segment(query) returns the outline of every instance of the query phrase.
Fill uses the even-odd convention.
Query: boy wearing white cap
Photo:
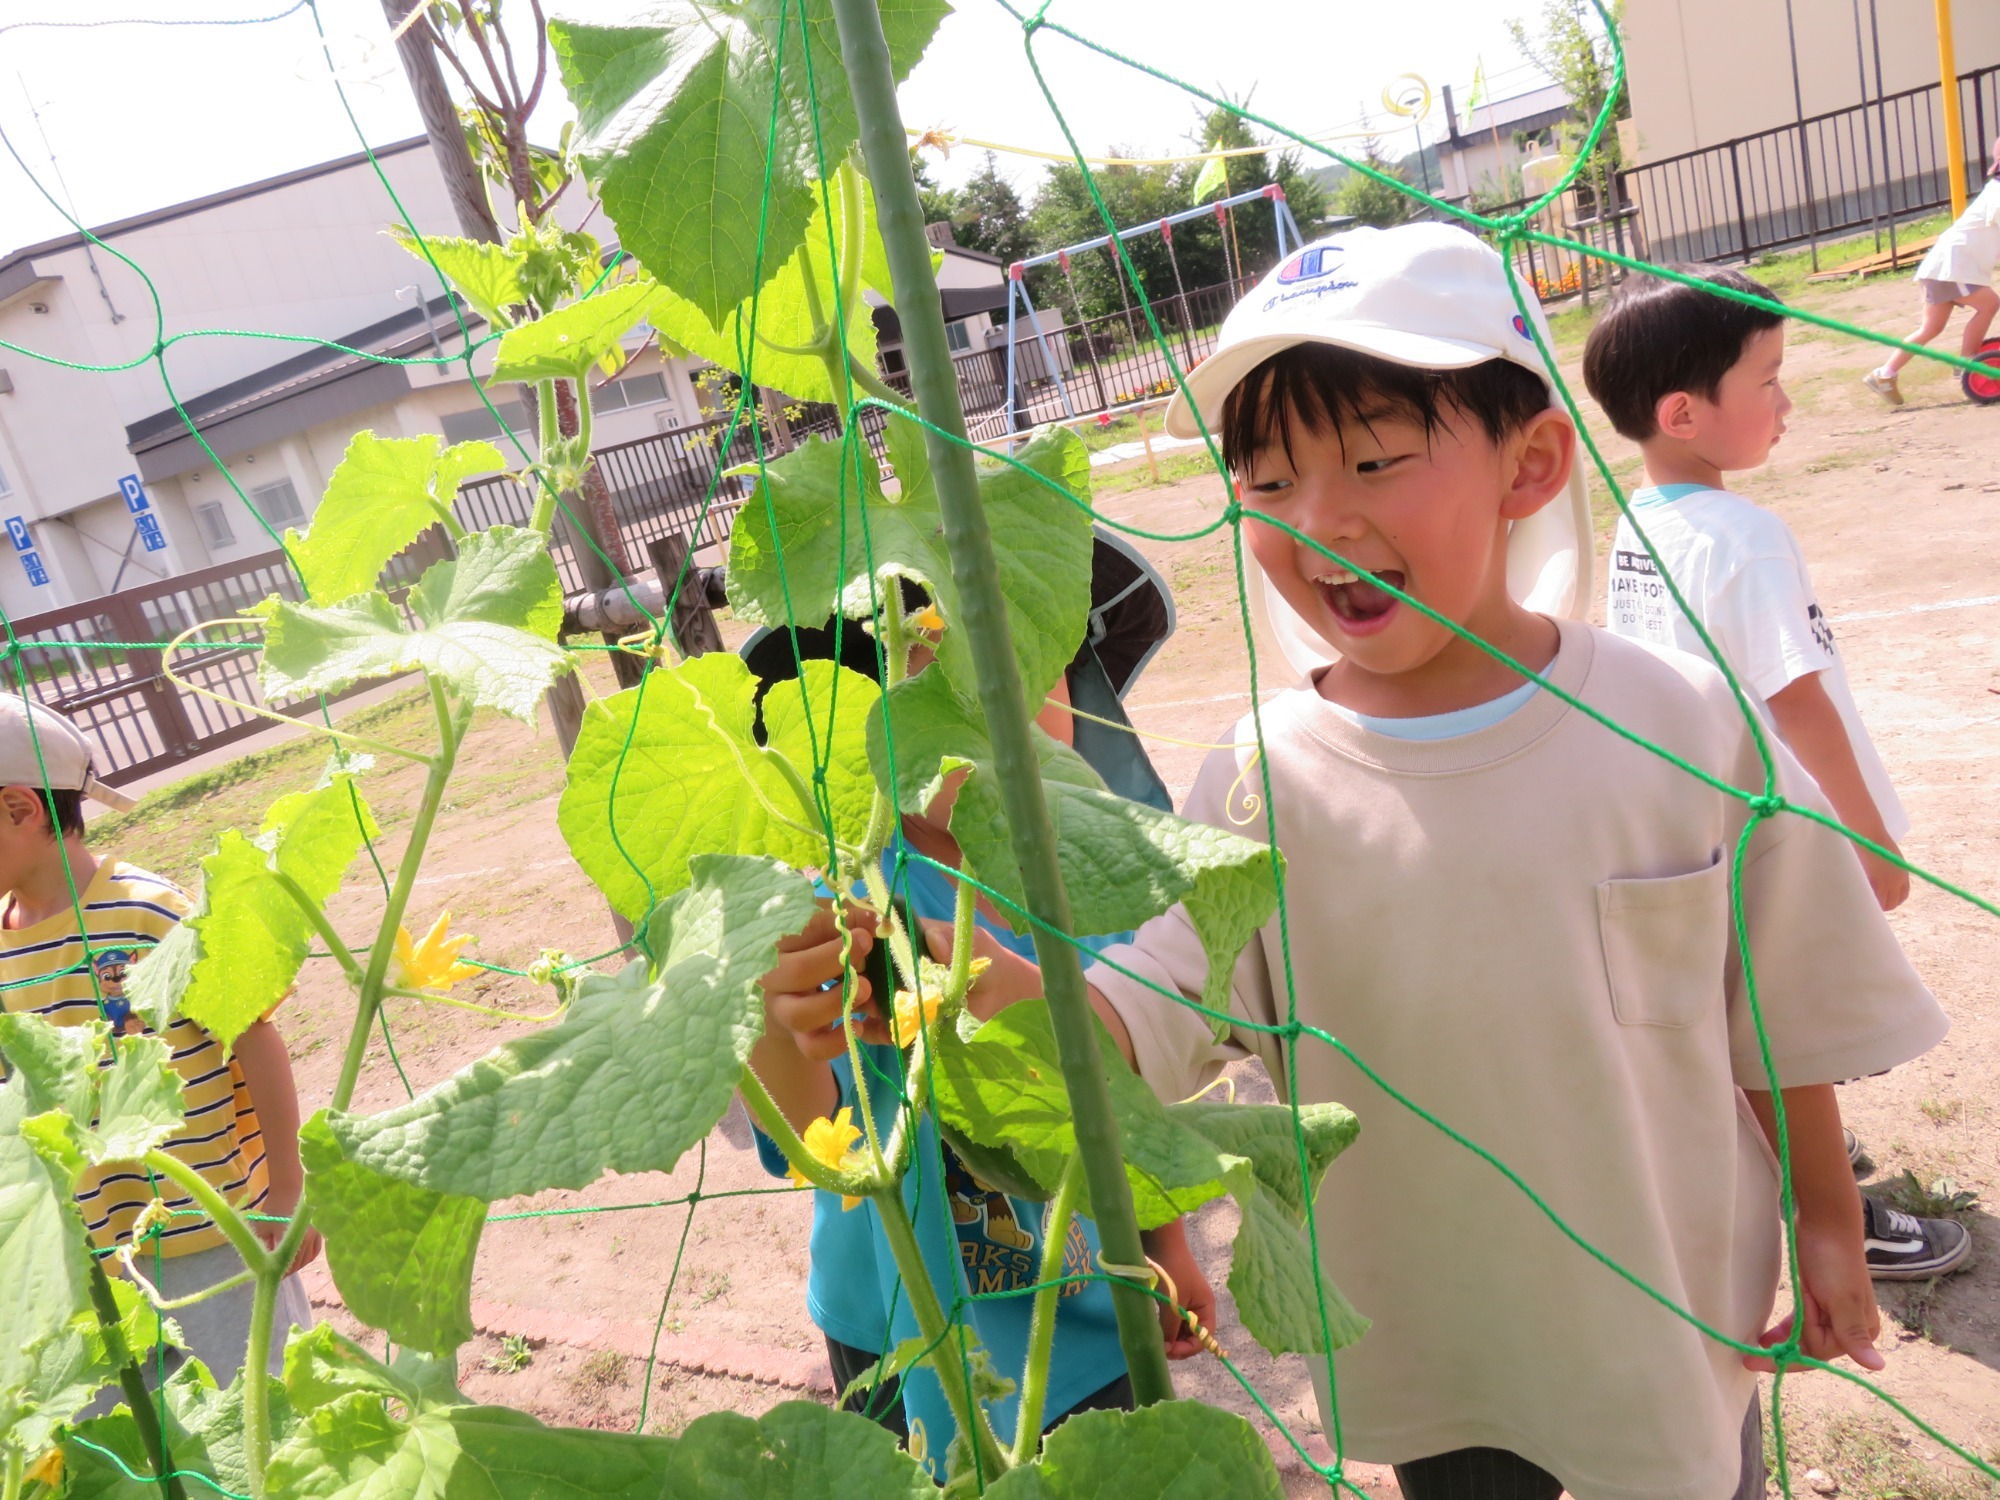
[[[87,845],[81,803],[85,795],[117,810],[130,810],[135,800],[94,777],[89,742],[67,719],[16,694],[0,693],[0,998],[9,1014],[35,1014],[60,1027],[104,1019],[118,1035],[154,1035],[124,995],[127,972],[187,914],[192,903],[173,883],[123,861],[99,858]],[[231,1204],[243,1211],[283,1217],[296,1206],[303,1183],[297,1144],[299,1109],[285,1043],[269,1020],[255,1022],[229,1051],[194,1021],[177,1016],[161,1035],[183,1084],[184,1125],[163,1148],[194,1169]],[[137,1256],[149,1279],[170,1299],[203,1290],[241,1271],[242,1262],[220,1231],[180,1189],[160,1182],[159,1193],[173,1216]],[[86,1170],[75,1195],[94,1251],[108,1252],[131,1241],[136,1220],[154,1199],[156,1183],[137,1163],[110,1163]],[[248,1339],[251,1295],[247,1284],[176,1311],[187,1347],[225,1386],[241,1366]],[[281,1286],[278,1323],[311,1327],[310,1310],[294,1275]],[[259,1222],[259,1235],[274,1245],[285,1225]],[[316,1256],[320,1237],[311,1233],[296,1265]]]
[[[1730,925],[1730,858],[1750,808],[1599,723],[1388,592],[1390,584],[1625,728],[1735,786],[1759,790],[1763,773],[1741,715],[1712,666],[1589,627],[1588,513],[1571,478],[1575,437],[1496,253],[1456,227],[1345,231],[1293,254],[1234,309],[1187,390],[1236,477],[1271,630],[1303,678],[1230,736],[1265,748],[1214,753],[1189,794],[1185,815],[1239,832],[1263,827],[1262,779],[1286,864],[1286,916],[1254,939],[1233,970],[1232,1010],[1265,1028],[1297,1020],[1339,1037],[1343,1048],[1211,1024],[1149,986],[1195,999],[1207,973],[1200,939],[1177,907],[1090,969],[1094,1003],[1129,1061],[1164,1098],[1191,1094],[1232,1058],[1253,1054],[1302,1101],[1344,1101],[1364,1124],[1317,1204],[1322,1269],[1374,1326],[1335,1358],[1339,1428],[1348,1455],[1394,1466],[1410,1499],[1576,1495],[1579,1500],[1713,1500],[1764,1493],[1754,1378],[1740,1352],[1706,1335],[1694,1320],[1746,1346],[1766,1342],[1782,1253],[1772,1102]],[[1881,1367],[1860,1216],[1832,1084],[1921,1054],[1947,1030],[1835,834],[1783,816],[1755,830],[1742,880],[1762,1018],[1789,1119],[1808,1354]],[[1657,1299],[1598,1262],[1507,1178],[1386,1092],[1377,1077],[1515,1170],[1568,1229],[1658,1293]],[[1032,965],[982,948],[994,961],[973,998],[980,1013],[1040,990]],[[1779,789],[1795,802],[1824,806],[1810,782],[1780,750]],[[1194,433],[1194,413],[1177,397],[1168,429]],[[1330,1430],[1336,1393],[1320,1384]]]

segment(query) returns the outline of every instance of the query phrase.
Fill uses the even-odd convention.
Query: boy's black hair
[[[1645,275],[1630,276],[1587,336],[1582,366],[1586,386],[1616,431],[1632,441],[1644,441],[1657,434],[1657,403],[1670,394],[1683,391],[1712,401],[1725,374],[1739,362],[1751,337],[1782,324],[1779,314],[1719,297],[1694,286]],[[1700,266],[1677,266],[1670,268],[1711,284],[1777,301],[1770,289],[1736,270]]]
[[[83,791],[76,789],[39,788],[45,800],[50,819],[51,839],[59,842],[64,835],[84,836],[85,823],[82,811]]]
[[[1255,367],[1225,399],[1219,431],[1225,462],[1232,471],[1242,472],[1257,451],[1277,443],[1290,458],[1293,420],[1317,434],[1394,415],[1420,420],[1427,435],[1435,432],[1453,412],[1471,418],[1495,443],[1518,430],[1549,405],[1549,388],[1533,371],[1499,357],[1457,370],[1426,370],[1323,343],[1301,343],[1279,351]]]

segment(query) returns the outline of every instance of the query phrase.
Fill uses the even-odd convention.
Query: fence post
[[[126,650],[125,659],[134,683],[145,700],[163,749],[179,760],[197,750],[200,738],[177,691],[163,676],[163,652],[156,646]],[[130,591],[105,597],[104,613],[117,638],[131,642],[146,641],[154,632]]]
[[[672,601],[670,628],[674,640],[685,656],[693,657],[724,648],[718,624],[709,605],[700,570],[688,565],[688,547],[685,534],[677,532],[648,542],[649,555],[659,578],[663,599]]]
[[[1729,150],[1739,233],[1739,248],[1742,258],[1747,261],[1750,255],[1750,240],[1742,184],[1739,145],[1738,141],[1730,141]]]

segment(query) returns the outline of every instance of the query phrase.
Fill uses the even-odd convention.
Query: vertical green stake
[[[949,350],[877,0],[832,0],[848,82],[856,108],[918,411],[949,437],[927,432],[925,439],[968,640],[995,760],[996,774],[1029,912],[1049,929],[1068,933],[1072,926],[1021,685]],[[1141,1267],[1145,1261],[1080,959],[1073,945],[1038,930],[1034,938],[1103,1253],[1112,1264]],[[1148,1405],[1174,1396],[1154,1300],[1139,1290],[1112,1285],[1119,1334],[1137,1404]]]

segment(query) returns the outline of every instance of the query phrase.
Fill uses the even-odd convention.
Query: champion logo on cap
[[[1322,243],[1308,246],[1287,259],[1277,272],[1275,278],[1279,283],[1288,284],[1313,279],[1333,273],[1343,263],[1338,253],[1341,247],[1333,243]]]
[[[1533,337],[1522,314],[1517,313],[1511,318],[1512,326],[1518,335],[1532,342]]]

